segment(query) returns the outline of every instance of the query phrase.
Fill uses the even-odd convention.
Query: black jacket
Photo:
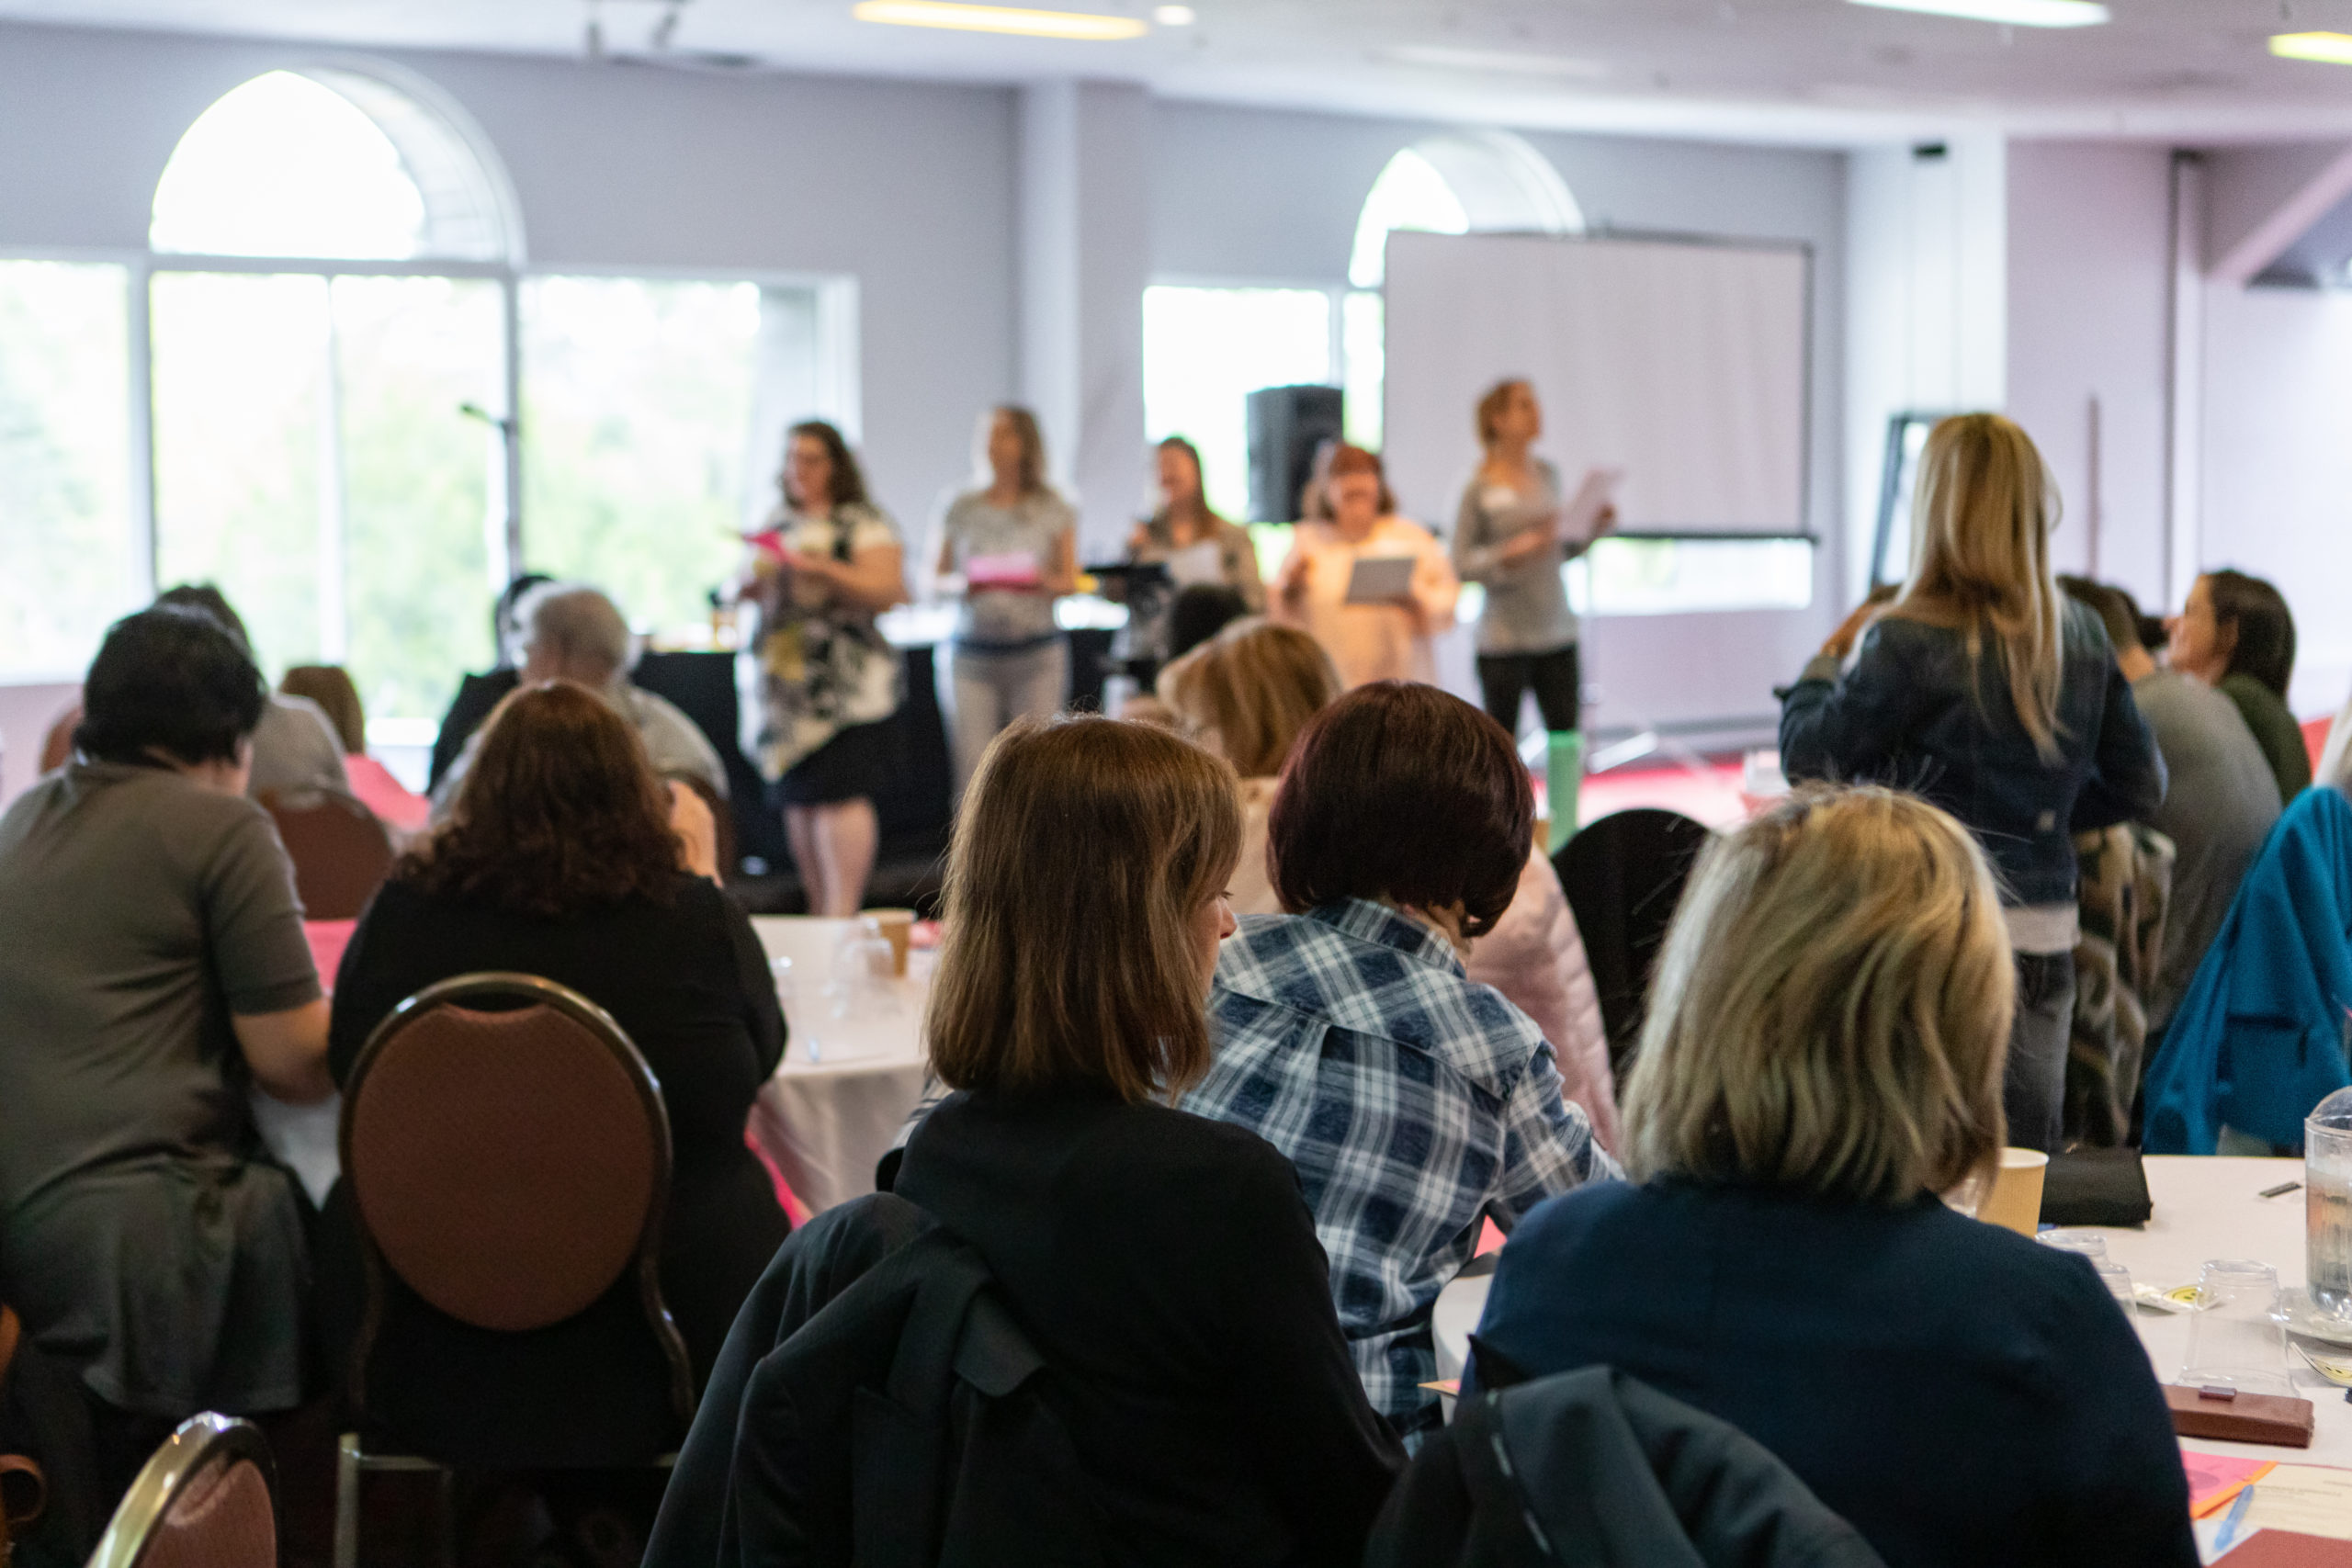
[[[1915,791],[1951,813],[1973,832],[2002,878],[2004,901],[2017,906],[2071,903],[2077,888],[2073,833],[2149,818],[2165,797],[2165,766],[2095,614],[2070,600],[2064,605],[2056,763],[2043,761],[2017,715],[1996,647],[1984,644],[1972,668],[1961,632],[1895,615],[1881,616],[1863,637],[1857,662],[1840,677],[1832,660],[1816,659],[1783,697],[1781,737],[1781,766],[1789,778],[1873,783]]]
[[[1732,1427],[1605,1367],[1592,1367],[1465,1400],[1454,1423],[1426,1441],[1383,1510],[1366,1557],[1366,1568],[1539,1568],[1558,1563],[1634,1568],[1881,1568],[1881,1559],[1852,1528],[1824,1506],[1770,1452]]]

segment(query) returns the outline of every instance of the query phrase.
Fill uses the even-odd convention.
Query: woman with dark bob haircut
[[[332,1092],[324,1066],[327,1018],[288,863],[266,813],[243,796],[266,689],[244,649],[207,615],[162,607],[130,615],[111,627],[87,675],[74,758],[33,784],[0,818],[0,1256],[7,1260],[4,1292],[34,1341],[64,1364],[89,1396],[107,1504],[177,1422],[204,1409],[258,1416],[300,1404],[308,1263],[300,1198],[290,1177],[259,1152],[246,1090],[255,1085],[284,1101],[315,1102]]]
[[[1268,871],[1285,914],[1246,918],[1219,957],[1210,1005],[1217,1058],[1185,1108],[1261,1132],[1295,1163],[1331,1264],[1332,1290],[1368,1395],[1409,1442],[1439,1421],[1430,1313],[1437,1293],[1470,1258],[1485,1217],[1508,1231],[1539,1201],[1617,1168],[1596,1145],[1586,1111],[1565,1097],[1552,1043],[1497,990],[1464,976],[1469,943],[1496,926],[1516,893],[1534,828],[1531,782],[1505,730],[1479,709],[1431,686],[1389,682],[1358,688],[1311,718],[1294,745],[1268,817]]]
[[[1165,1101],[1201,1074],[1211,1050],[1202,1009],[1221,937],[1233,928],[1224,891],[1238,855],[1239,820],[1231,770],[1203,750],[1161,730],[1093,717],[1012,726],[986,751],[962,805],[946,874],[943,949],[926,1024],[934,1068],[956,1091],[929,1113],[909,1142],[894,1190],[978,1250],[1053,1372],[1046,1396],[1074,1441],[1110,1560],[1135,1564],[1355,1564],[1399,1458],[1394,1439],[1367,1404],[1336,1321],[1323,1252],[1289,1163],[1258,1136],[1171,1109]]]
[[[782,1056],[786,1030],[768,965],[745,913],[707,876],[690,874],[681,829],[701,805],[690,792],[657,781],[631,722],[588,688],[560,682],[519,688],[492,714],[447,822],[399,863],[361,919],[337,974],[330,1062],[341,1083],[377,1025],[402,1000],[436,981],[477,971],[511,971],[540,976],[578,990],[614,1016],[660,1082],[672,1133],[673,1168],[662,1234],[661,1284],[700,1378],[707,1373],[744,1296],[790,1228],[769,1179],[743,1141],[750,1104]],[[380,1346],[399,1337],[403,1362],[462,1382],[465,1347],[437,1354],[443,1335],[464,1339],[456,1325],[424,1320],[388,1323]],[[563,1411],[564,1362],[549,1362],[548,1411]],[[330,1218],[347,1218],[341,1187],[329,1200]],[[356,1277],[322,1284],[356,1292]]]

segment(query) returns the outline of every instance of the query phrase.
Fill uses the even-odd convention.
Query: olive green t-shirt
[[[2234,673],[2225,677],[2217,687],[2234,703],[2254,735],[2276,779],[2282,802],[2288,802],[2311,784],[2312,775],[2310,756],[2300,728],[2283,701],[2271,690],[2249,674]]]
[[[82,1171],[156,1153],[185,1157],[242,1153],[253,1145],[245,1070],[230,1017],[288,1010],[322,995],[288,864],[267,815],[252,801],[214,792],[173,771],[106,762],[76,762],[40,780],[0,818],[0,1220],[40,1190]]]

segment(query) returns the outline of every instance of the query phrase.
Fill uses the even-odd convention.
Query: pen
[[[2217,1559],[2232,1544],[2237,1530],[2254,1498],[2256,1486],[2249,1482],[2240,1492],[2231,1506],[2215,1536],[2213,1551]]]
[[[2298,1181],[2289,1181],[2260,1191],[2257,1196],[2264,1199],[2272,1199],[2298,1190],[2302,1184]]]

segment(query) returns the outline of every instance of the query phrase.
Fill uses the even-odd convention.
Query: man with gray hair
[[[515,606],[523,686],[556,680],[569,681],[594,690],[633,723],[658,776],[706,785],[721,800],[729,793],[723,764],[714,746],[688,716],[670,702],[634,684],[628,678],[639,650],[638,642],[615,603],[599,590],[582,583],[548,582],[527,592]],[[435,823],[447,818],[481,741],[479,729],[432,793],[432,816]]]

